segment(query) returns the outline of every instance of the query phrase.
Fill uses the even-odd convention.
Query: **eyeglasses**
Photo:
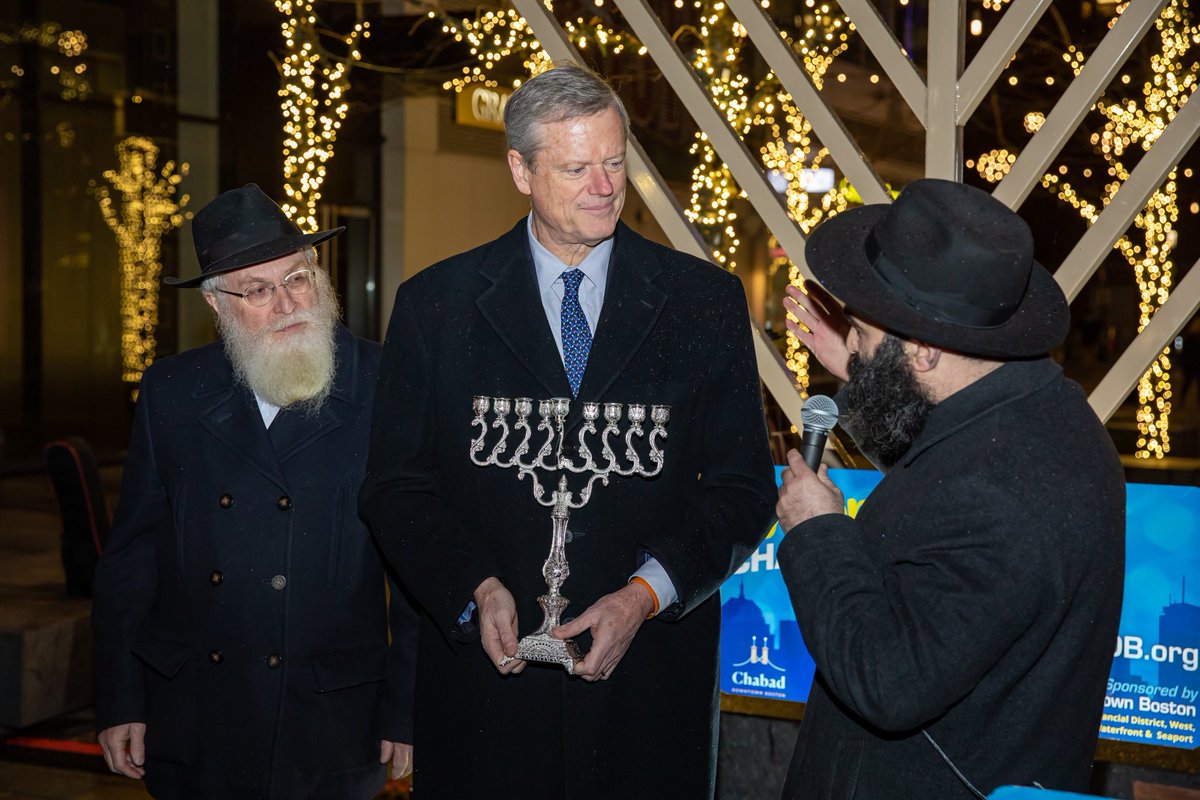
[[[272,302],[276,288],[281,287],[286,289],[290,295],[301,295],[310,291],[315,282],[314,272],[309,269],[301,269],[287,275],[280,284],[276,285],[263,282],[250,284],[243,292],[237,292],[221,289],[216,291],[241,298],[249,305],[253,307],[262,307]]]

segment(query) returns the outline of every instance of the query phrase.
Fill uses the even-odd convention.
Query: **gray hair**
[[[608,83],[595,72],[577,64],[565,62],[528,80],[511,95],[504,109],[504,121],[509,149],[517,151],[531,168],[536,153],[542,148],[541,125],[589,116],[611,109],[618,113],[627,139],[630,134],[629,118],[623,103]]]
[[[223,279],[225,273],[220,273],[204,279],[199,287],[203,294],[216,296],[219,290],[225,286]],[[316,249],[310,246],[303,248],[300,252],[304,253],[307,263],[307,267],[316,271],[320,271]]]

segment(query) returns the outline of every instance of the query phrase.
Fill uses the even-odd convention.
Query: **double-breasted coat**
[[[474,395],[533,398],[572,397],[538,292],[525,219],[500,239],[431,267],[400,286],[384,348],[367,480],[360,500],[364,516],[422,610],[417,684],[415,785],[425,798],[514,797],[706,797],[712,794],[715,767],[720,584],[758,543],[769,521],[775,491],[744,294],[737,279],[708,263],[654,244],[618,225],[604,301],[579,393],[566,424],[569,454],[579,432],[582,401],[671,405],[663,471],[653,479],[614,476],[570,516],[569,577],[561,591],[572,603],[563,616],[571,617],[624,585],[648,553],[659,559],[679,592],[679,604],[643,625],[611,679],[590,684],[556,666],[529,664],[522,674],[501,677],[477,641],[461,644],[450,634],[477,585],[496,575],[515,596],[521,634],[531,633],[543,620],[535,598],[547,591],[541,570],[550,545],[551,518],[514,469],[475,466],[470,459]]]
[[[155,362],[143,378],[112,536],[98,566],[94,606],[99,729],[127,722],[146,722],[146,786],[158,798],[370,798],[383,784],[379,739],[410,742],[416,617],[401,592],[393,591],[389,610],[383,561],[357,514],[357,493],[363,476],[379,348],[339,327],[336,336],[337,371],[331,395],[315,415],[283,409],[266,429],[253,394],[237,382],[220,342]]]
[[[934,747],[934,742],[981,793],[988,794],[1001,784],[1040,785],[1050,789],[1087,791],[1122,603],[1125,529],[1124,479],[1114,446],[1078,385],[1064,378],[1058,365],[1047,358],[1006,364],[936,405],[919,437],[860,508],[856,518],[824,514],[789,530],[777,555],[805,641],[818,667],[783,796],[808,800],[967,798],[974,796]]]

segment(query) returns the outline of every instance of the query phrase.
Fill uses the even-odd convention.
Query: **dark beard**
[[[870,359],[865,361],[856,354],[851,356],[849,364],[849,381],[842,394],[847,410],[842,422],[864,453],[883,468],[890,468],[902,458],[923,429],[929,413],[935,405],[917,382],[906,360],[901,339],[888,333]]]

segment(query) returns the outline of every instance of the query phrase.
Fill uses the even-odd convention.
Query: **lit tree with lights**
[[[745,139],[752,129],[752,116],[748,112],[753,100],[746,92],[751,78],[740,68],[746,32],[720,0],[703,0],[695,4],[702,17],[693,29],[697,40],[692,56],[692,66],[733,129]],[[706,238],[716,262],[731,270],[737,266],[734,256],[740,244],[735,225],[738,214],[732,203],[742,195],[728,168],[711,148],[706,132],[695,131],[689,154],[696,158],[691,175],[690,202],[684,213]]]
[[[745,140],[764,142],[759,148],[763,166],[786,180],[786,196],[789,212],[806,233],[826,216],[845,207],[842,190],[833,190],[814,205],[807,190],[807,179],[828,155],[827,151],[814,145],[811,125],[770,71],[754,86],[743,69],[746,32],[721,0],[704,0],[695,4],[702,17],[695,30],[698,42],[693,54],[693,66],[736,132]],[[703,131],[697,131],[690,153],[699,157],[692,173],[691,200],[687,214],[714,246],[714,259],[731,270],[736,266],[733,256],[740,242],[733,224],[737,217],[731,202],[743,196],[725,165],[717,157]],[[785,35],[819,90],[830,65],[847,47],[849,24],[845,18],[831,14],[829,5],[805,0],[807,28],[795,37]],[[793,265],[791,279],[800,279]]]
[[[822,194],[816,202],[809,190],[809,179],[828,157],[828,150],[813,143],[811,124],[773,74],[767,73],[747,107],[747,123],[743,127],[743,138],[755,129],[766,134],[760,153],[765,169],[783,177],[786,182],[785,194],[789,216],[797,222],[806,235],[821,221],[846,209],[849,204],[847,186],[838,186]],[[806,29],[799,35],[788,40],[817,89],[822,89],[829,66],[848,48],[848,31],[852,29],[846,18],[831,14],[828,4],[817,5],[815,0],[806,0]],[[785,339],[785,362],[795,377],[797,387],[806,395],[809,376],[809,352],[789,329]],[[803,279],[798,267],[785,255],[773,259],[769,269],[771,276],[786,265],[789,283],[800,286]],[[740,24],[734,23],[731,30],[741,40],[746,33]],[[778,243],[771,236],[770,247],[775,250]]]
[[[360,19],[348,34],[332,33],[323,27],[311,3],[306,0],[276,0],[275,7],[286,20],[280,25],[286,51],[278,64],[281,77],[280,97],[283,120],[284,191],[287,199],[282,208],[303,231],[313,232],[318,229],[316,211],[326,173],[326,164],[333,156],[337,135],[349,109],[346,95],[350,87],[349,73],[353,65],[361,61],[360,42],[370,36],[369,22]],[[345,55],[336,55],[324,47],[323,38],[336,40],[345,50]]]
[[[120,199],[115,199],[108,186],[91,183],[104,218],[116,237],[119,253],[122,332],[121,341],[123,380],[132,385],[135,399],[142,374],[155,358],[161,269],[161,241],[166,233],[182,224],[185,218],[183,211],[189,200],[187,195],[176,197],[178,184],[188,171],[188,165],[168,160],[160,169],[157,165],[158,147],[146,137],[130,136],[116,146],[119,169],[105,171],[103,175]]]
[[[1103,160],[1107,178],[1097,200],[1086,198],[1065,164],[1044,176],[1041,185],[1074,208],[1089,225],[1094,223],[1131,173],[1130,157],[1150,149],[1195,89],[1200,65],[1195,58],[1186,63],[1188,51],[1200,42],[1200,27],[1193,23],[1187,0],[1171,0],[1156,21],[1158,46],[1149,60],[1149,77],[1141,87],[1140,96],[1117,97],[1110,91],[1101,96],[1093,110],[1104,120],[1099,130],[1092,134],[1089,141]],[[1178,199],[1177,171],[1173,170],[1135,219],[1134,230],[1122,236],[1114,247],[1131,267],[1139,288],[1139,333],[1169,298],[1173,270],[1172,253],[1177,239]],[[1169,418],[1171,410],[1170,349],[1166,347],[1138,381],[1137,458],[1161,458],[1170,451]],[[994,150],[978,159],[979,173],[991,182],[1001,180],[1016,156],[1004,150]],[[1062,59],[1077,76],[1084,64],[1084,53],[1069,45]],[[1029,112],[1024,119],[1026,131],[1035,132],[1046,121],[1042,112]],[[1093,177],[1091,168],[1081,170],[1082,179]],[[1130,75],[1123,75],[1121,85],[1130,85]]]

